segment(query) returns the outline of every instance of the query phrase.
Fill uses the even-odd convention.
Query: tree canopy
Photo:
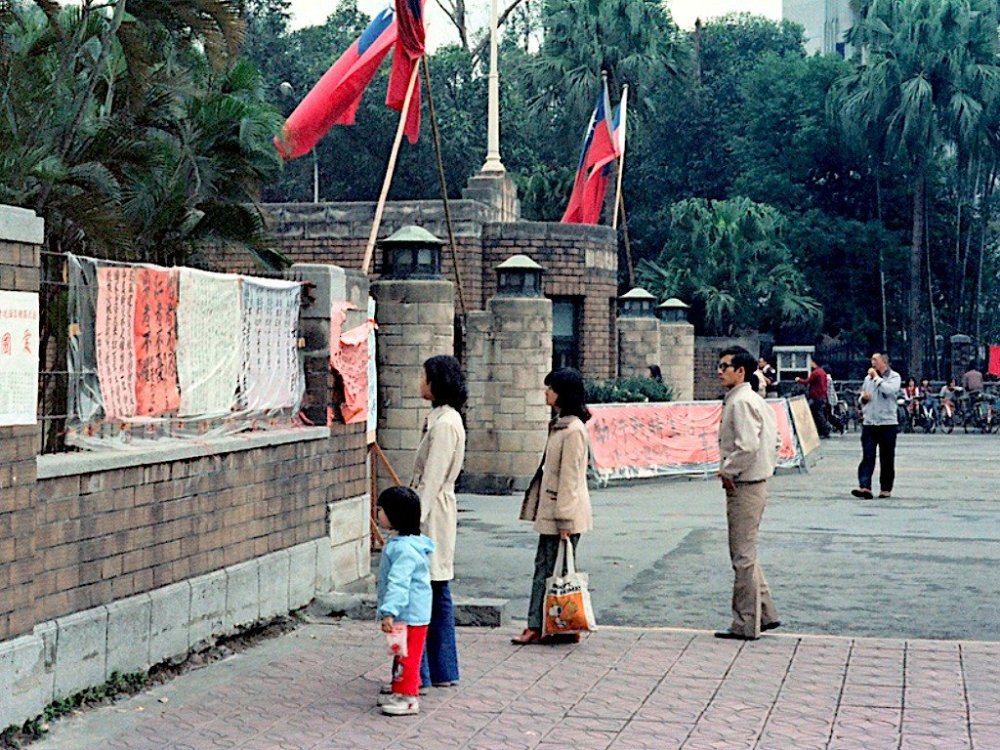
[[[997,3],[993,0],[866,0],[852,5],[858,21],[848,36],[852,57],[805,55],[801,27],[748,15],[730,15],[681,31],[660,0],[508,0],[500,48],[502,157],[519,190],[526,219],[556,221],[565,207],[601,70],[608,71],[614,101],[622,84],[630,85],[629,141],[624,174],[624,199],[632,248],[651,292],[686,297],[702,332],[732,332],[755,326],[784,343],[831,336],[859,350],[887,348],[919,374],[938,375],[948,336],[965,332],[983,343],[1000,340],[1000,259],[995,187],[1000,157],[1000,78]],[[288,0],[92,0],[64,8],[50,0],[13,0],[0,7],[0,199],[44,212],[53,249],[99,248],[122,257],[186,258],[213,241],[240,242],[274,265],[282,261],[264,246],[259,202],[311,201],[313,167],[319,168],[321,200],[374,200],[397,120],[383,103],[389,66],[384,66],[361,103],[356,126],[335,128],[309,156],[281,165],[270,142],[280,123],[369,21],[351,0],[343,0],[322,25],[292,30]],[[429,57],[449,195],[457,197],[486,154],[486,67],[482,31],[468,27],[467,2],[443,2],[465,29],[457,44],[438,48]],[[439,197],[432,141],[403,148],[390,198],[418,200]]]

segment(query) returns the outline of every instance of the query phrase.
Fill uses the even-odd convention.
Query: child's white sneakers
[[[384,715],[397,716],[415,715],[419,713],[419,701],[417,696],[411,696],[400,694],[393,694],[389,695],[380,695],[378,702]]]

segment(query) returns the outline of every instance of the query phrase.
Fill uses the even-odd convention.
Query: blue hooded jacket
[[[378,614],[380,618],[388,616],[411,625],[424,625],[430,623],[432,598],[428,556],[434,549],[434,542],[426,535],[406,535],[391,538],[383,549],[379,572],[378,597]]]

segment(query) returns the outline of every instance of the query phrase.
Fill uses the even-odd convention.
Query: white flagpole
[[[387,197],[394,173],[402,138],[404,134],[413,93],[418,77],[421,60],[417,59],[414,63],[404,100],[397,129],[392,147],[380,196],[378,201],[371,231],[366,248],[362,269],[364,275],[368,274],[375,247]]]
[[[628,96],[628,84],[624,84],[622,91],[622,96],[620,104],[620,120],[621,134],[620,143],[617,144],[620,150],[620,154],[618,162],[618,170],[616,184],[616,189],[612,227],[617,231],[622,195],[622,186],[625,156],[627,104]]]

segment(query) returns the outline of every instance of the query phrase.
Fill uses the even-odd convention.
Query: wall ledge
[[[329,427],[321,426],[248,433],[221,438],[215,438],[182,444],[178,441],[159,446],[154,445],[112,450],[42,455],[37,457],[37,479],[41,480],[186,460],[222,454],[315,440],[328,439],[331,433]]]
[[[36,215],[34,211],[24,208],[0,204],[0,241],[5,241],[39,245],[44,243],[44,220]]]

